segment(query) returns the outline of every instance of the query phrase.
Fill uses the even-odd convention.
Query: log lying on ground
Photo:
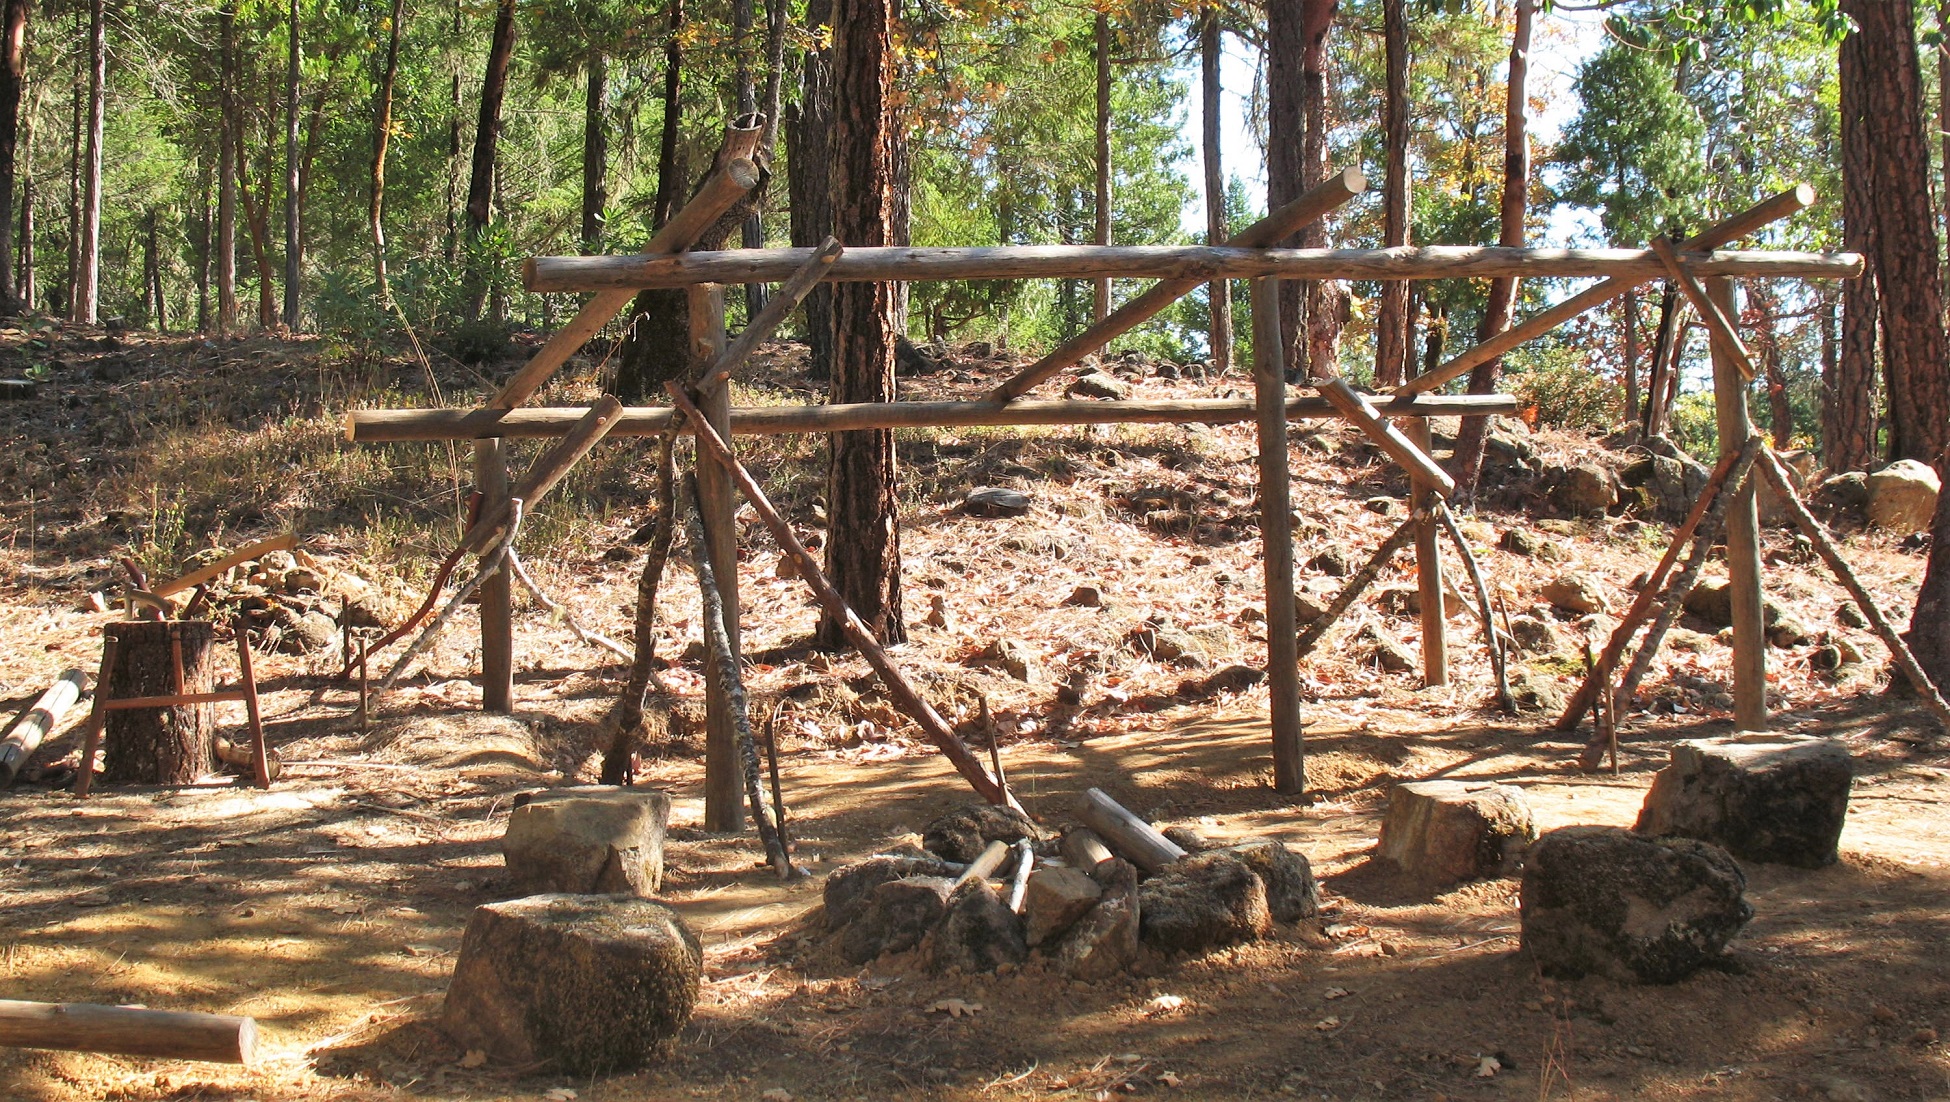
[[[68,669],[17,718],[0,741],[0,785],[11,785],[18,772],[72,706],[79,700],[85,681],[85,673],[80,669]]]
[[[0,1046],[65,1050],[248,1065],[254,1054],[257,1028],[252,1018],[191,1012],[167,1011],[77,1003],[52,1003],[0,1000]]]
[[[1076,809],[1078,818],[1095,832],[1115,851],[1147,872],[1156,873],[1171,863],[1187,855],[1186,851],[1142,819],[1126,809],[1098,788],[1092,787],[1085,792]]]
[[[729,413],[733,435],[820,433],[874,429],[1129,423],[1227,424],[1254,420],[1256,413],[1252,400],[1190,399],[1171,401],[1018,401],[1005,406],[979,401],[861,403],[770,407],[734,407]],[[589,411],[581,407],[534,407],[512,410],[446,408],[354,410],[345,417],[346,440],[364,443],[488,438],[534,439],[565,436]],[[1426,395],[1373,401],[1374,408],[1386,417],[1416,417],[1515,414],[1518,400],[1510,395]],[[607,434],[620,437],[659,435],[676,420],[670,406],[622,407]],[[1290,399],[1286,405],[1289,420],[1338,419],[1342,416],[1325,398],[1309,395]]]
[[[203,566],[178,578],[155,585],[150,591],[159,597],[167,597],[176,593],[187,591],[212,580],[242,563],[256,560],[274,551],[294,551],[299,544],[296,534],[285,534],[259,541]]]

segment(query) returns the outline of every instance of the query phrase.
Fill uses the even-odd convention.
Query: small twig
[[[1484,635],[1489,649],[1499,708],[1507,714],[1514,715],[1516,710],[1508,679],[1505,654],[1493,620],[1489,593],[1476,558],[1460,530],[1447,504],[1439,495],[1431,494],[1433,510],[1457,548],[1477,596]]]
[[[633,653],[602,634],[585,629],[565,606],[553,600],[541,590],[514,549],[510,547],[507,552],[508,563],[515,576],[538,604],[552,614],[559,617],[574,636],[581,642],[607,650],[626,661],[634,661]]]
[[[395,664],[377,689],[381,695],[387,693],[410,664],[434,639],[463,604],[486,580],[503,567],[507,551],[515,543],[522,520],[522,502],[520,498],[510,498],[510,518],[506,531],[486,556],[475,576],[462,586]]]

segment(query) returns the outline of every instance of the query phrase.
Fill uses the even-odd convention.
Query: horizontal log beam
[[[1082,279],[1119,278],[1206,281],[1221,278],[1388,280],[1515,277],[1628,279],[1635,283],[1663,277],[1666,269],[1651,249],[1577,249],[1445,246],[1345,249],[1260,248],[1225,246],[1049,246],[848,248],[825,275],[832,281],[907,281],[1044,278]],[[775,282],[788,279],[814,256],[815,250],[805,247],[691,252],[673,256],[537,257],[524,263],[526,289],[536,292],[611,291],[717,283]],[[1851,278],[1862,273],[1860,254],[1754,250],[1695,251],[1681,254],[1689,269],[1701,276]]]
[[[907,428],[1138,423],[1226,424],[1253,420],[1256,411],[1251,400],[1195,399],[1172,401],[1020,401],[1004,405],[985,402],[908,402],[733,408],[729,418],[734,435],[768,435]],[[351,411],[346,418],[346,440],[359,443],[372,443],[491,438],[539,439],[565,436],[588,411],[580,407],[529,407],[512,410],[474,409],[384,409]],[[1397,417],[1515,414],[1519,405],[1512,395],[1430,395],[1374,402],[1380,415]],[[607,434],[615,437],[659,435],[674,417],[669,407],[623,407]],[[1287,401],[1288,420],[1339,419],[1342,415],[1324,398],[1303,395]]]

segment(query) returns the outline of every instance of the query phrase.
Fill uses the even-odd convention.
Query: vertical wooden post
[[[479,590],[483,707],[485,712],[506,714],[512,711],[513,640],[512,635],[512,573],[504,567],[482,583]],[[481,509],[484,516],[505,504],[509,495],[507,461],[504,441],[499,438],[486,438],[475,442],[475,485],[481,496]]]
[[[1724,522],[1733,627],[1735,724],[1737,730],[1763,730],[1767,727],[1766,692],[1766,644],[1762,611],[1760,546],[1755,481],[1749,478],[1743,486],[1732,488],[1734,494]],[[1746,386],[1734,358],[1723,353],[1716,342],[1712,351],[1716,420],[1721,456],[1738,452],[1753,429],[1748,412]],[[1730,320],[1739,318],[1731,279],[1720,277],[1703,280],[1707,295]]]
[[[706,649],[706,730],[705,829],[714,832],[740,831],[745,826],[742,780],[727,672],[719,668],[711,647]],[[702,523],[708,554],[725,615],[728,640],[733,662],[741,657],[734,491],[729,477],[721,464],[698,461],[698,482],[703,514]],[[695,377],[716,360],[726,344],[724,287],[708,284],[686,288],[690,335],[691,377]],[[729,439],[729,386],[718,386],[700,398],[700,409],[722,438]]]
[[[1432,487],[1425,481],[1411,478],[1410,509],[1415,518],[1416,571],[1421,627],[1425,687],[1443,686],[1448,683],[1447,637],[1442,576],[1439,520],[1427,507]],[[1403,427],[1404,434],[1427,455],[1431,447],[1431,432],[1426,418],[1411,418]]]
[[[1285,373],[1278,304],[1278,280],[1256,278],[1251,285],[1254,344],[1253,374],[1257,425],[1260,528],[1262,532],[1268,648],[1268,677],[1275,791],[1283,793],[1305,794],[1304,748],[1297,667],[1297,638]]]

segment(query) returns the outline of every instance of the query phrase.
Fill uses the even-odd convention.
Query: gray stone
[[[1607,610],[1609,606],[1604,590],[1598,581],[1586,573],[1572,572],[1560,576],[1545,585],[1540,596],[1554,607],[1573,614],[1586,615]]]
[[[276,651],[286,654],[307,654],[328,648],[338,639],[339,629],[335,619],[316,609],[300,609],[281,603],[273,611],[272,616],[279,629]]]
[[[1032,500],[1028,495],[1016,490],[1000,487],[979,487],[970,491],[963,500],[961,511],[968,516],[984,518],[994,518],[1022,516],[1030,511]]]
[[[1336,547],[1328,547],[1313,556],[1307,563],[1307,568],[1318,573],[1334,577],[1345,577],[1353,571],[1353,565],[1344,551]]]
[[[1311,624],[1326,614],[1328,610],[1328,604],[1302,592],[1295,597],[1295,614],[1296,626],[1304,627]]]
[[[1134,867],[1119,859],[1101,900],[1052,945],[1043,950],[1056,968],[1072,978],[1089,982],[1101,981],[1126,972],[1137,956],[1140,946],[1141,908]]]
[[[1510,676],[1513,699],[1521,711],[1560,714],[1568,702],[1569,696],[1559,678],[1547,672],[1520,666],[1512,671]]]
[[[1277,921],[1290,923],[1316,915],[1319,905],[1319,887],[1311,871],[1310,863],[1304,855],[1277,841],[1257,840],[1223,848],[1217,851],[1236,857],[1255,872],[1265,885],[1269,914]]]
[[[1066,397],[1120,400],[1128,397],[1130,387],[1112,375],[1098,370],[1076,378],[1065,391]]]
[[[1126,634],[1125,641],[1132,649],[1162,661],[1174,661],[1185,660],[1194,664],[1202,664],[1204,660],[1204,649],[1197,637],[1160,618],[1153,618],[1138,624]]]
[[[1358,653],[1365,652],[1365,660],[1373,663],[1380,669],[1387,672],[1407,672],[1416,669],[1416,657],[1398,643],[1382,636],[1371,623],[1362,629],[1351,641]]]
[[[1753,915],[1744,897],[1745,877],[1732,857],[1716,846],[1686,838],[1651,839],[1614,827],[1576,826],[1547,832],[1528,850],[1520,893],[1521,943],[1545,975],[1571,977],[1596,974],[1627,982],[1673,983],[1720,956],[1727,943]]]
[[[1031,681],[1038,666],[1033,655],[1023,644],[1007,638],[992,641],[974,656],[972,663],[1000,668],[1018,681]]]
[[[1812,637],[1812,632],[1797,619],[1782,612],[1777,614],[1766,627],[1766,636],[1769,643],[1778,648],[1790,648],[1807,643]]]
[[[1930,528],[1941,486],[1939,477],[1930,466],[1912,459],[1902,459],[1868,475],[1866,481],[1868,521],[1872,525],[1902,534],[1925,531]]]
[[[1540,654],[1549,654],[1559,649],[1561,641],[1557,631],[1550,623],[1536,616],[1524,615],[1512,618],[1510,625],[1511,634],[1519,647],[1528,652]]]
[[[1846,626],[1862,629],[1868,629],[1871,625],[1866,615],[1852,600],[1841,603],[1836,610],[1836,618]]]
[[[947,860],[965,864],[980,856],[991,841],[1002,841],[1011,845],[1025,837],[1036,843],[1044,839],[1044,832],[1023,813],[1014,809],[986,804],[966,804],[947,812],[928,825],[923,832],[923,843],[928,851]]]
[[[956,970],[969,974],[992,972],[1004,964],[1020,964],[1028,958],[1028,948],[1021,919],[1009,907],[999,891],[985,879],[966,880],[949,895],[943,915],[925,939],[924,952],[930,968],[936,971]]]
[[[1670,764],[1656,775],[1634,829],[1653,836],[1682,836],[1713,842],[1741,858],[1815,868],[1834,863],[1847,809],[1853,769],[1847,748],[1835,739],[1748,733],[1726,738],[1680,741],[1671,748]]]
[[[1817,483],[1809,501],[1810,508],[1819,517],[1831,525],[1846,523],[1861,525],[1867,523],[1867,505],[1869,497],[1866,473],[1857,471],[1835,474]]]
[[[840,932],[839,949],[842,956],[853,964],[863,964],[886,953],[907,951],[919,945],[943,916],[953,881],[945,877],[923,876],[880,883],[872,890]]]
[[[545,790],[518,799],[501,842],[512,893],[525,895],[554,892],[595,894],[620,892],[648,898],[660,888],[664,865],[663,849],[671,799],[664,792],[609,786],[578,786]]]
[[[1196,853],[1213,848],[1213,844],[1193,829],[1182,825],[1173,825],[1159,828],[1162,835],[1188,853]]]
[[[1087,873],[1071,867],[1047,866],[1033,871],[1027,883],[1024,908],[1027,944],[1034,947],[1067,930],[1096,904],[1103,894],[1102,887]]]
[[[464,1050],[479,1050],[513,1065],[548,1063],[569,1074],[594,1076],[629,1071],[666,1054],[690,1017],[700,990],[702,955],[698,938],[670,907],[632,897],[549,894],[478,907],[467,923],[439,1026]]]
[[[1270,931],[1272,920],[1265,881],[1238,855],[1216,850],[1180,858],[1139,887],[1142,941],[1160,950],[1197,953],[1222,945],[1258,939]]]
[[[1585,463],[1546,472],[1547,481],[1550,485],[1549,495],[1553,503],[1566,512],[1578,516],[1607,511],[1617,500],[1616,483],[1610,470],[1596,464]]]
[[[826,918],[830,929],[838,929],[850,923],[866,906],[872,892],[882,884],[912,877],[953,876],[955,872],[947,864],[929,857],[881,856],[844,866],[829,875],[823,889]]]
[[[1431,885],[1445,885],[1499,875],[1511,870],[1526,847],[1538,837],[1531,813],[1520,791],[1504,785],[1435,779],[1398,785],[1391,791],[1389,806],[1380,831],[1376,855],[1399,866],[1406,874]]]

